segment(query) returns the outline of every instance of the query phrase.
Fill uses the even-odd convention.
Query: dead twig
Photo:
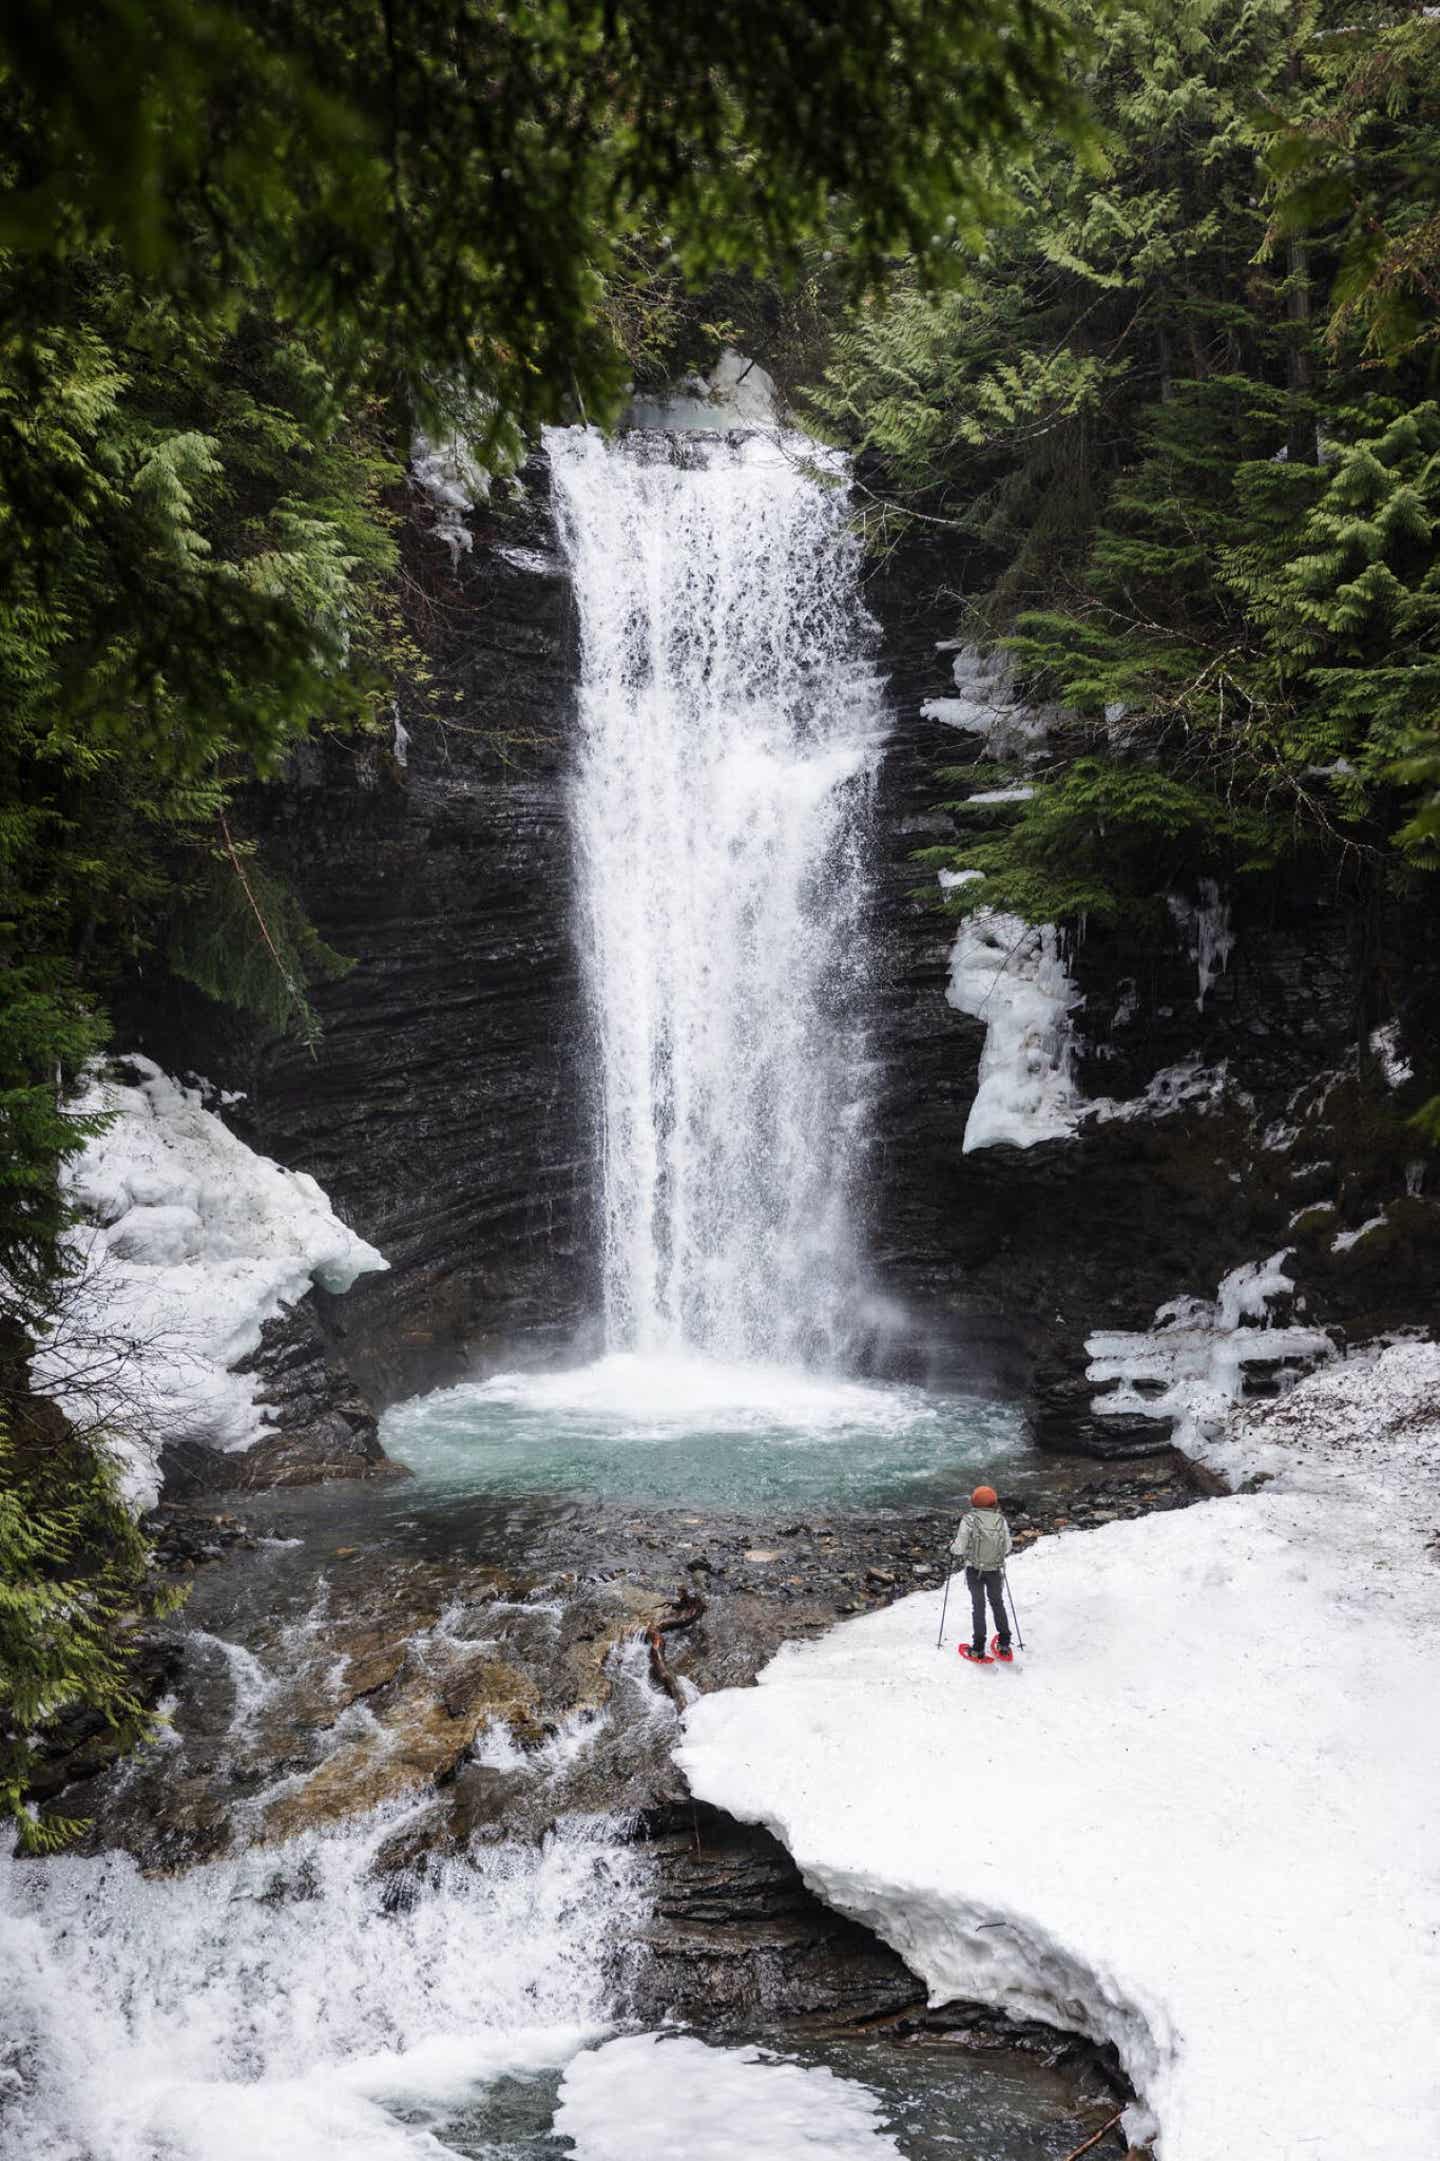
[[[683,1713],[688,1706],[679,1682],[671,1670],[665,1657],[663,1636],[658,1625],[651,1624],[645,1631],[649,1652],[649,1663],[652,1680],[664,1691],[679,1712]]]
[[[1092,2150],[1107,2133],[1118,2125],[1125,2112],[1123,2108],[1118,2111],[1091,2136],[1064,2158],[1064,2161],[1079,2161],[1079,2157]]]
[[[706,1611],[706,1602],[698,1592],[685,1586],[671,1599],[669,1613],[657,1616],[654,1625],[661,1633],[670,1633],[691,1627],[702,1618]]]

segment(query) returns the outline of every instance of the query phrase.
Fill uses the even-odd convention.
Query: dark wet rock
[[[263,1323],[261,1347],[236,1370],[261,1376],[257,1397],[273,1429],[247,1450],[220,1451],[192,1438],[165,1444],[160,1457],[165,1497],[174,1502],[227,1492],[250,1491],[360,1477],[407,1475],[384,1451],[373,1406],[351,1380],[344,1364],[325,1340],[319,1322],[313,1293],[282,1316]]]
[[[250,1144],[318,1178],[338,1213],[387,1255],[389,1272],[363,1277],[341,1298],[315,1293],[316,1321],[332,1354],[373,1406],[502,1357],[540,1355],[574,1339],[592,1308],[592,1201],[595,1149],[584,1075],[590,1043],[571,932],[570,847],[565,808],[575,693],[575,630],[567,580],[555,549],[543,459],[526,466],[522,497],[500,491],[471,518],[474,546],[453,564],[418,505],[403,537],[402,597],[429,681],[402,685],[397,716],[410,735],[403,765],[388,742],[311,741],[296,752],[282,784],[249,795],[241,817],[330,943],[357,962],[350,974],[314,993],[326,1032],[317,1054],[273,1040],[179,984],[140,978],[118,1002],[117,1033],[173,1070],[194,1069],[246,1097],[225,1114]],[[349,1453],[347,1408],[319,1413],[317,1443],[327,1463]],[[289,1476],[294,1448],[277,1465]]]
[[[955,1523],[954,1510],[785,1526],[775,1548],[753,1549],[754,1519],[566,1503],[456,1506],[438,1550],[407,1542],[384,1490],[353,1484],[327,1491],[276,1493],[239,1511],[169,1503],[148,1520],[166,1576],[190,1587],[187,1606],[153,1633],[177,1711],[165,1744],[139,1752],[115,1777],[78,1747],[58,1761],[45,1795],[96,1821],[94,1843],[124,1844],[148,1866],[173,1867],[215,1851],[232,1836],[273,1841],[402,1796],[422,1805],[413,1850],[452,1849],[476,1835],[538,1836],[559,1811],[608,1814],[689,1806],[672,1754],[677,1697],[750,1683],[783,1643],[824,1632],[841,1612],[873,1610],[937,1578]],[[1174,1453],[1139,1470],[1055,1466],[1048,1485],[1002,1494],[1021,1550],[1043,1530],[1073,1530],[1194,1501],[1197,1484]],[[710,1566],[699,1597],[684,1563],[700,1529]],[[777,1561],[746,1567],[752,1550],[775,1551]]]
[[[1393,892],[1361,865],[1337,877],[1300,867],[1236,885],[1230,894],[1235,949],[1198,1010],[1196,966],[1178,933],[1090,927],[1071,964],[1082,997],[1076,1077],[1086,1097],[1134,1100],[1166,1069],[1203,1065],[1216,1087],[1162,1116],[1087,1121],[1072,1141],[961,1151],[984,1039],[982,1023],[951,1009],[944,996],[955,926],[937,910],[934,872],[913,862],[914,850],[957,837],[935,768],[971,760],[978,742],[921,715],[924,701],[951,693],[949,658],[935,643],[954,636],[968,574],[963,550],[933,536],[898,548],[867,585],[893,690],[894,730],[876,788],[875,825],[879,883],[872,1039],[882,1075],[866,1215],[882,1285],[904,1317],[891,1338],[901,1365],[934,1382],[973,1376],[1030,1398],[1040,1445],[1109,1455],[1164,1443],[1164,1426],[1094,1419],[1084,1378],[1086,1336],[1099,1329],[1146,1329],[1159,1305],[1182,1294],[1210,1299],[1234,1267],[1291,1245],[1305,1320],[1355,1339],[1430,1320],[1440,1264],[1440,1196],[1424,1175],[1408,1116],[1440,1078],[1427,1064],[1440,1037],[1440,922],[1426,900]],[[1415,1078],[1391,1090],[1369,1046],[1370,1029],[1395,1019]],[[1338,1254],[1330,1244],[1335,1227],[1357,1228],[1383,1210],[1387,1221]]]
[[[790,1856],[771,1835],[703,1804],[683,1803],[649,1813],[636,1828],[657,1866],[654,1918],[641,1936],[642,1956],[631,1979],[635,2014],[649,2023],[670,2017],[718,2026],[753,2022],[757,2013],[768,2018],[855,2018],[894,2014],[924,1999],[905,1964],[866,1929],[827,1909],[807,1890]]]

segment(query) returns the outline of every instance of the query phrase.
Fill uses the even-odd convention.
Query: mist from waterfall
[[[844,468],[801,440],[754,434],[599,433],[572,429],[549,434],[559,525],[573,576],[581,635],[580,747],[571,803],[578,860],[580,941],[598,1043],[603,1156],[604,1306],[609,1351],[827,1367],[842,1364],[860,1290],[853,1202],[866,1128],[866,1056],[857,995],[865,979],[866,834],[870,781],[882,734],[882,707],[858,585],[859,549],[848,528]]]

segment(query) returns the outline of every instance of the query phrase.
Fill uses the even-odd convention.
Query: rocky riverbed
[[[670,1758],[681,1707],[697,1693],[748,1683],[779,1646],[940,1581],[955,1511],[826,1512],[773,1520],[709,1509],[645,1510],[568,1498],[429,1502],[418,1483],[350,1481],[323,1488],[165,1503],[149,1521],[164,1578],[189,1589],[180,1613],[146,1632],[142,1671],[167,1720],[153,1745],[122,1764],[106,1763],[103,1735],[77,1734],[46,1780],[50,1796],[92,1816],[91,1848],[124,1847],[146,1871],[169,1874],[247,1847],[274,1848],[273,1898],[306,1898],[306,1834],[393,1805],[398,1825],[374,1856],[392,1903],[422,1895],[431,1870],[468,1851],[545,1838],[560,1819],[608,1818],[644,1851],[652,1888],[647,1921],[613,1951],[617,2003],[641,2025],[675,2020],[707,2034],[866,2055],[852,2076],[902,2079],[917,2125],[939,2120],[956,2052],[982,2055],[1076,2142],[1117,2112],[1127,2095],[1114,2065],[1092,2047],[1044,2028],[1021,2029],[973,2004],[928,2011],[914,1977],[888,1946],[815,1900],[773,1838],[692,1801]],[[1016,1533],[1022,1628],[1025,1545],[1044,1532],[1076,1537],[1116,1518],[1191,1505],[1199,1482],[1175,1454],[1134,1466],[1042,1461],[1004,1498]],[[944,1655],[951,1656],[964,1616],[953,1606]],[[1124,2150],[1117,2129],[1098,2150]]]

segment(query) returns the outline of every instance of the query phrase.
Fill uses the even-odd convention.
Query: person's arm
[[[1013,1551],[1013,1537],[1007,1519],[1001,1517],[1005,1535],[1005,1552],[1004,1557],[1008,1558]]]
[[[952,1554],[957,1557],[964,1563],[968,1557],[969,1536],[971,1528],[971,1516],[968,1512],[961,1520],[950,1549]]]

